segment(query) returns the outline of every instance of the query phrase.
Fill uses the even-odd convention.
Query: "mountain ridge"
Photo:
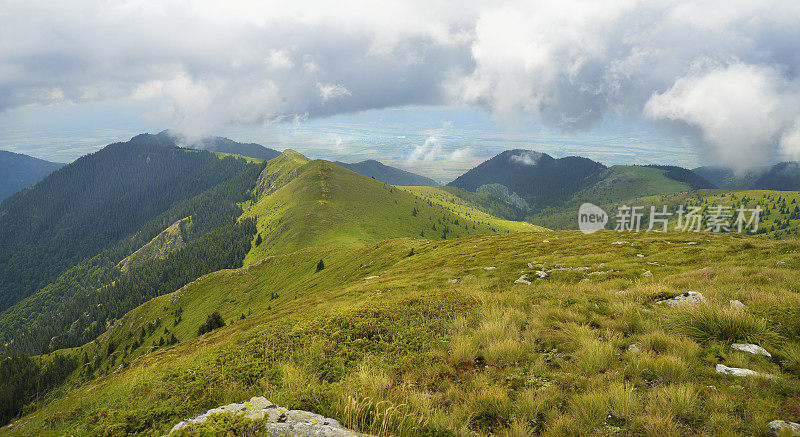
[[[53,172],[64,166],[65,164],[52,162],[37,158],[28,155],[2,150],[0,150],[0,202],[23,189],[38,182]]]
[[[338,161],[334,161],[336,164],[368,177],[371,177],[379,181],[387,183],[391,185],[406,186],[432,186],[439,185],[435,180],[418,174],[394,167],[386,165],[376,160],[366,160],[354,163],[346,163]]]

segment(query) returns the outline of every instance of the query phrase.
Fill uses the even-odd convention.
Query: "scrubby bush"
[[[226,325],[224,321],[219,312],[215,311],[208,316],[206,321],[198,328],[198,335],[202,335],[208,332],[210,332],[218,328],[222,327]]]

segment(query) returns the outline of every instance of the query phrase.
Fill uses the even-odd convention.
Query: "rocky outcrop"
[[[290,410],[276,405],[263,397],[254,397],[243,403],[234,403],[209,410],[177,424],[171,429],[170,434],[176,433],[193,425],[206,422],[212,414],[221,414],[240,415],[252,420],[265,422],[265,435],[272,437],[283,436],[306,437],[369,437],[368,435],[359,433],[344,427],[336,420],[306,411],[298,410]]]

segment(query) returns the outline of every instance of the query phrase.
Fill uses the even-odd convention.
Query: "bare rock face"
[[[241,415],[249,419],[265,422],[266,436],[326,437],[371,437],[343,427],[337,420],[306,411],[298,410],[290,410],[276,405],[263,397],[254,397],[243,403],[233,403],[209,410],[177,424],[171,429],[170,435],[192,425],[204,423],[211,415],[220,413],[234,415]]]

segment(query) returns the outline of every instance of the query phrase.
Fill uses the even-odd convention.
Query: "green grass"
[[[192,221],[191,217],[186,217],[175,222],[146,244],[118,263],[117,267],[122,271],[126,271],[132,266],[140,264],[150,259],[166,257],[169,252],[179,249],[185,246],[186,242],[184,236],[192,226]]]
[[[212,407],[261,395],[280,405],[308,410],[340,420],[346,426],[379,435],[606,435],[764,434],[769,420],[800,421],[797,322],[778,310],[800,308],[799,243],[732,235],[684,234],[625,235],[626,244],[615,246],[619,233],[544,232],[468,236],[451,240],[394,239],[371,245],[312,247],[282,254],[240,269],[213,273],[187,287],[173,305],[169,295],[156,298],[113,323],[107,335],[73,353],[103,353],[109,341],[120,341],[117,351],[126,348],[139,328],[161,318],[157,332],[126,358],[104,356],[101,368],[86,379],[77,374],[64,388],[30,408],[31,413],[1,432],[13,435],[161,435],[177,422]],[[655,301],[689,290],[701,292],[707,301],[693,309],[660,305]],[[713,371],[717,362],[779,376],[772,380],[725,377]],[[775,361],[733,350],[729,343],[757,340],[777,357]],[[198,337],[196,329],[212,311],[219,311],[229,325]],[[181,342],[153,350],[151,345],[166,326]],[[545,279],[535,279],[532,271],[557,264],[589,270],[553,270]],[[748,307],[741,312],[726,309],[729,300],[738,299]],[[174,326],[174,309],[182,308],[182,321]],[[531,285],[513,283],[523,274],[533,281]],[[317,260],[324,259],[326,268],[316,273]]]
[[[218,156],[221,159],[228,157],[231,157],[239,159],[243,159],[250,163],[254,163],[259,164],[265,161],[262,159],[250,157],[245,156],[236,154],[221,152],[211,152]]]

